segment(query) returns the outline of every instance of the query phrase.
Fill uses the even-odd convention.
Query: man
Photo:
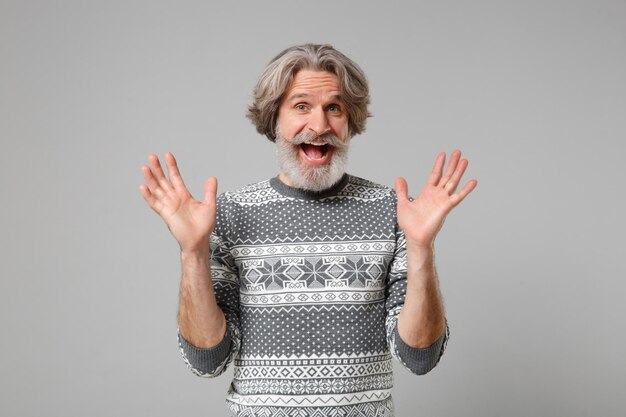
[[[476,187],[475,179],[456,192],[468,162],[455,150],[444,173],[445,153],[438,155],[429,181],[415,200],[409,199],[405,179],[396,180],[395,190],[344,173],[350,138],[364,131],[369,97],[366,77],[356,64],[329,45],[305,45],[288,48],[271,61],[258,81],[248,115],[259,132],[276,142],[280,174],[274,178],[216,197],[216,178],[206,180],[204,201],[194,201],[184,184],[172,154],[165,154],[169,180],[155,155],[142,170],[147,184],[139,187],[145,200],[164,220],[181,247],[182,270],[179,315],[179,343],[184,360],[198,376],[218,376],[234,360],[234,378],[227,397],[233,416],[392,416],[392,356],[415,374],[425,374],[438,363],[449,335],[433,260],[433,241],[447,214]]]

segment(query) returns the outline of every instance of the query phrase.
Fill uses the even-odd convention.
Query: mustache
[[[323,142],[331,146],[338,148],[346,148],[348,145],[347,141],[343,141],[336,136],[332,134],[327,134],[319,135],[312,133],[302,132],[304,133],[297,134],[290,142],[294,145],[299,145],[306,142],[312,142],[318,140]]]

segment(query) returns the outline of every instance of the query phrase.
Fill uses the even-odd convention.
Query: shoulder
[[[388,199],[395,200],[396,196],[395,191],[389,186],[379,184],[372,181],[355,176],[349,174],[349,179],[348,183],[337,196],[350,197],[367,200],[377,200]]]
[[[253,183],[232,191],[226,191],[218,196],[217,201],[218,205],[255,203],[259,203],[276,198],[276,193],[270,185],[270,180],[265,180],[259,182]]]

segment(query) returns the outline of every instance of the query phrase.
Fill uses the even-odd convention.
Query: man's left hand
[[[444,174],[446,154],[442,152],[438,155],[430,177],[419,195],[413,202],[408,199],[408,187],[405,178],[397,178],[395,185],[397,200],[397,216],[398,224],[404,232],[408,245],[424,248],[430,248],[448,213],[456,206],[476,187],[477,183],[475,179],[469,180],[459,192],[455,192],[467,167],[468,163],[467,159],[461,159],[461,152],[457,150],[452,153]]]

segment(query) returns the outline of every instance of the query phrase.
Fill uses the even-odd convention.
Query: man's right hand
[[[196,347],[205,348],[216,346],[224,337],[227,328],[224,314],[218,305],[212,288],[209,261],[209,240],[216,223],[216,203],[217,181],[214,177],[207,179],[204,186],[205,199],[201,202],[192,198],[181,177],[174,156],[170,153],[165,153],[165,160],[169,178],[166,177],[156,155],[149,155],[149,164],[141,167],[146,183],[139,187],[142,195],[150,207],[163,219],[181,247],[182,273],[179,312],[179,330],[182,337]]]
[[[146,183],[139,186],[140,192],[147,203],[165,222],[173,235],[178,242],[183,253],[206,252],[209,248],[209,240],[216,223],[216,205],[217,179],[213,177],[208,178],[204,185],[204,201],[198,201],[193,198],[184,183],[177,166],[174,156],[170,153],[165,153],[165,159],[168,175],[167,179],[156,155],[150,155],[148,164],[141,167]]]

